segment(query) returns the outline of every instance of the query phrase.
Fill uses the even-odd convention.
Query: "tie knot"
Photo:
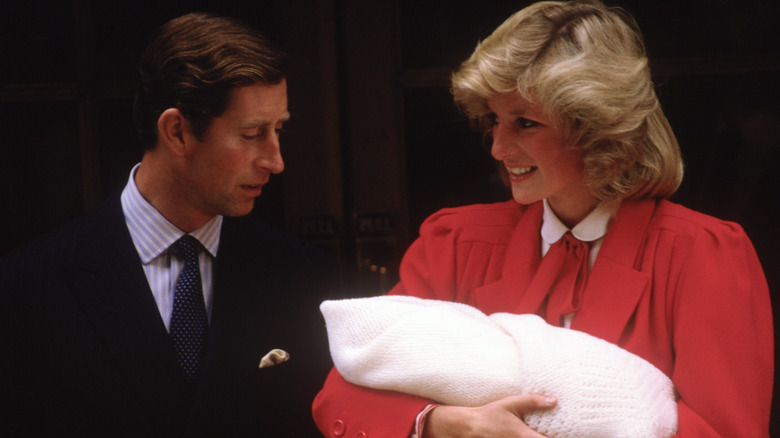
[[[202,244],[194,237],[188,234],[186,234],[171,245],[180,255],[184,257],[185,261],[197,260],[198,255],[202,248]]]
[[[562,237],[561,239],[562,243],[571,245],[580,243],[581,241],[574,236],[571,231],[567,231]],[[186,237],[188,236],[183,236]]]
[[[588,248],[588,244],[578,239],[569,231],[567,231],[558,242],[559,244],[564,246],[568,250],[574,251],[578,256],[580,252]]]

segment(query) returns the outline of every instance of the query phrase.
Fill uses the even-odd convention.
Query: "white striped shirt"
[[[167,220],[150,204],[140,194],[134,180],[135,173],[139,165],[136,165],[130,173],[129,180],[121,195],[121,203],[127,225],[135,247],[141,259],[148,282],[166,328],[170,329],[170,323],[175,285],[176,280],[184,265],[184,260],[169,251],[170,246],[185,234]],[[222,221],[222,216],[215,216],[203,226],[190,234],[199,240],[206,250],[200,253],[199,260],[205,302],[208,315],[211,316],[212,296],[213,261],[217,254]]]

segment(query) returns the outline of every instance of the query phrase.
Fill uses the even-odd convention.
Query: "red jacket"
[[[679,394],[679,437],[768,437],[773,377],[773,331],[770,298],[763,272],[749,238],[737,224],[721,221],[666,201],[628,200],[623,202],[609,229],[589,277],[580,311],[575,315],[571,328],[600,337],[648,360],[672,379]],[[541,202],[526,206],[511,202],[446,209],[434,214],[422,225],[419,238],[406,252],[400,268],[401,281],[390,293],[461,302],[475,306],[487,314],[498,312],[536,313],[544,298],[523,293],[540,261]],[[431,401],[400,394],[359,388],[344,381],[334,368],[313,404],[313,414],[319,428],[327,436],[408,437],[416,416]]]

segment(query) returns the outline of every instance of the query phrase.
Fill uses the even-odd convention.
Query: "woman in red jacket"
[[[683,171],[678,144],[655,95],[640,32],[631,16],[596,2],[540,2],[519,11],[497,28],[453,74],[452,88],[456,103],[471,117],[483,123],[514,199],[508,202],[441,210],[426,220],[415,243],[407,251],[400,269],[401,281],[390,293],[467,303],[489,314],[497,312],[536,313],[552,324],[585,332],[613,343],[649,361],[673,380],[678,396],[678,437],[767,437],[773,378],[773,337],[771,308],[764,274],[749,239],[737,224],[725,222],[666,201],[679,186]],[[556,400],[532,394],[514,396],[476,407],[438,406],[431,400],[350,385],[334,369],[314,403],[314,418],[325,436],[406,437],[417,434],[427,438],[459,436],[500,437],[541,436],[522,423],[523,413],[554,407]]]

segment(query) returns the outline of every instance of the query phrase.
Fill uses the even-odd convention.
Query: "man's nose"
[[[258,157],[257,162],[258,167],[264,168],[273,174],[280,174],[284,169],[284,162],[281,154],[280,143],[278,135],[273,135],[271,139],[270,138],[263,149],[262,154]]]

